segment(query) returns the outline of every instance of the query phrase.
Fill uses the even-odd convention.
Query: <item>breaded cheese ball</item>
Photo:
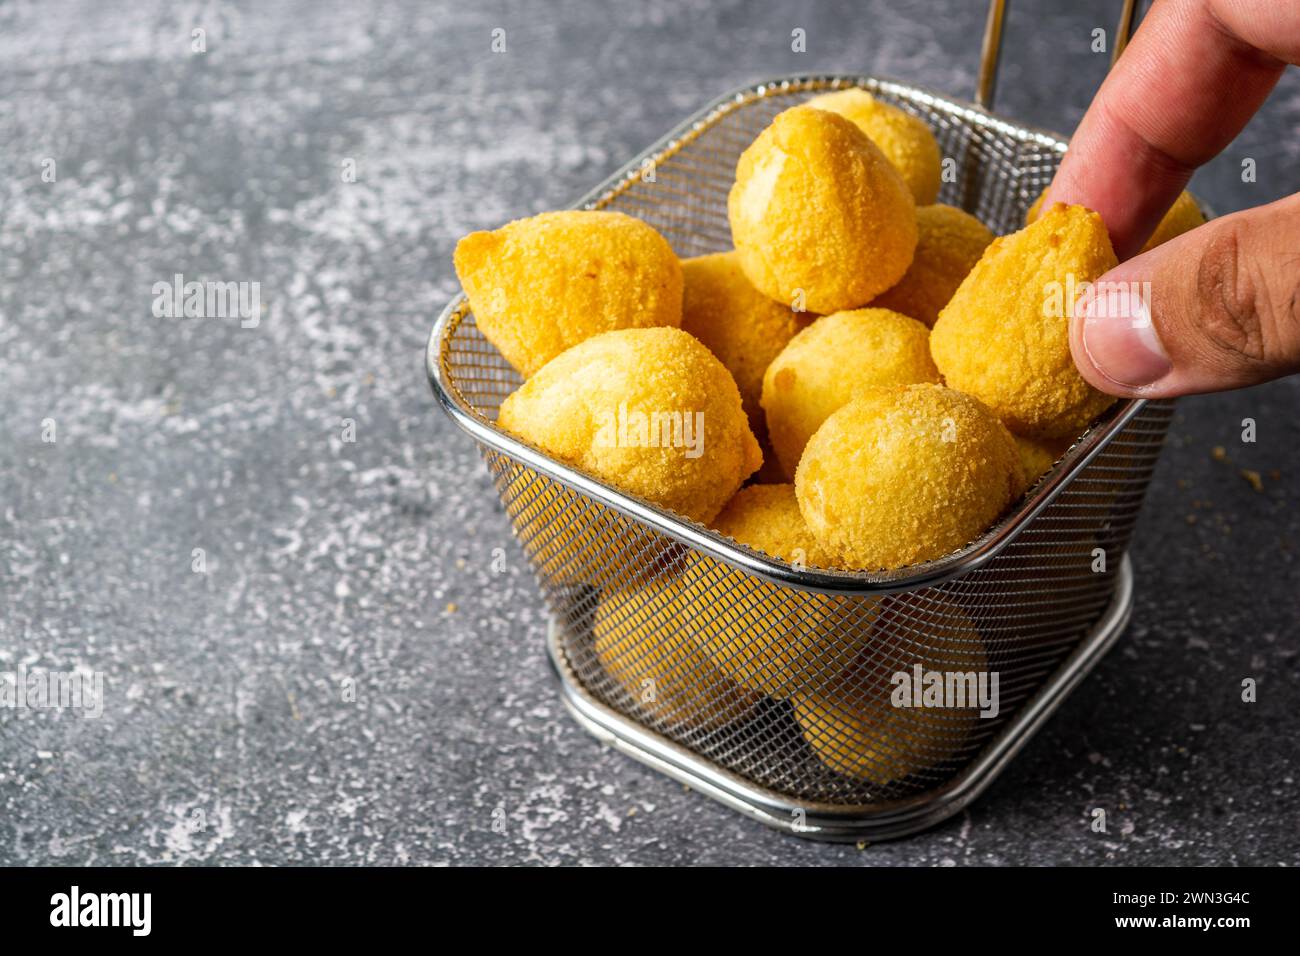
[[[754,433],[761,437],[765,430],[760,402],[764,371],[790,339],[817,316],[799,312],[758,292],[745,276],[734,251],[700,256],[681,261],[684,285],[682,329],[698,338],[730,371],[741,393],[742,402]]]
[[[918,241],[912,264],[899,282],[874,300],[871,306],[894,310],[932,327],[940,312],[994,238],[992,232],[973,216],[952,206],[936,204],[917,207]]]
[[[711,524],[714,530],[760,552],[802,566],[828,568],[834,566],[832,557],[818,542],[809,529],[798,507],[793,483],[752,484],[737,492]]]
[[[1118,263],[1100,215],[1083,207],[1056,204],[1022,231],[994,240],[943,310],[930,335],[931,354],[947,385],[981,399],[1014,433],[1042,440],[1077,436],[1116,399],[1094,388],[1078,373],[1069,347],[1069,316],[1074,304],[1071,297]]]
[[[747,716],[760,701],[762,696],[733,682],[683,632],[683,625],[691,619],[678,578],[649,579],[644,585],[614,589],[603,594],[596,609],[593,627],[595,653],[606,671],[653,721],[678,731],[712,730]]]
[[[951,759],[970,746],[980,723],[978,689],[980,675],[989,673],[987,651],[968,615],[955,605],[930,603],[924,608],[893,609],[880,617],[883,626],[902,613],[911,637],[876,637],[838,679],[820,690],[793,697],[794,716],[810,749],[827,767],[849,777],[884,787]],[[916,707],[910,686],[902,686],[893,679],[898,673],[913,677],[916,663],[927,673],[965,675],[961,684],[968,706]],[[943,703],[964,703],[954,699]]]
[[[653,227],[633,217],[610,211],[559,211],[514,221],[495,231],[474,232],[460,240],[454,253],[455,270],[467,295],[479,330],[526,379],[563,351],[596,334],[617,329],[681,325],[682,267],[668,243]]]
[[[917,239],[914,201],[902,177],[876,145],[853,123],[837,114],[800,105],[780,113],[741,155],[727,205],[733,240],[746,276],[761,293],[788,305],[801,305],[813,313],[828,313],[862,306],[900,280],[910,264]]]
[[[702,523],[713,519],[749,475],[761,466],[761,453],[742,408],[740,394],[729,372],[698,340],[677,328],[624,329],[597,335],[569,349],[545,365],[502,403],[497,424],[547,453],[618,488]]]
[[[1182,191],[1159,223],[1151,236],[1138,252],[1146,252],[1177,236],[1205,223],[1205,217],[1190,192]],[[1047,191],[1045,188],[1026,213],[1026,225],[1030,224],[1038,218]]]
[[[807,101],[804,105],[836,113],[852,121],[879,147],[907,184],[917,205],[927,205],[935,202],[941,186],[941,153],[935,137],[925,122],[897,107],[886,103],[859,87],[820,95]]]
[[[814,536],[842,567],[860,570],[887,570],[935,559],[957,550],[983,533],[1024,490],[1023,471],[1014,441],[1006,429],[977,399],[939,385],[871,386],[828,418],[808,442],[796,474],[795,485],[799,507]]]
[[[939,374],[930,355],[928,330],[919,321],[886,309],[868,308],[825,315],[793,338],[767,368],[763,381],[762,401],[770,442],[787,478],[792,479],[807,441],[829,416],[867,386],[939,383]]]
[[[684,630],[723,672],[742,685],[780,699],[821,686],[838,675],[863,647],[879,600],[833,596],[778,587],[693,551],[681,580],[696,605],[709,610],[684,623]],[[793,484],[751,485],[738,492],[712,524],[719,533],[773,557],[806,567],[831,567],[833,561],[809,531],[796,502]]]
[[[1068,448],[1071,442],[1067,439],[1047,442],[1041,442],[1019,436],[1013,435],[1024,471],[1027,486],[1033,486],[1041,476],[1047,472]]]

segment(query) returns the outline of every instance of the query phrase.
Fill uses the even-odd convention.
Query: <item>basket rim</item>
[[[847,571],[795,566],[744,545],[686,517],[641,499],[585,474],[504,431],[473,408],[456,387],[448,363],[451,338],[468,311],[468,298],[459,289],[435,320],[425,351],[425,370],[432,391],[447,416],[476,441],[691,548],[772,583],[801,590],[859,596],[880,595],[935,586],[986,566],[1027,528],[1119,432],[1149,404],[1142,398],[1116,402],[1084,433],[1022,499],[979,537],[952,553],[921,563],[887,571]],[[667,159],[735,109],[766,96],[866,86],[912,98],[931,99],[984,125],[1063,153],[1068,143],[1056,134],[995,115],[972,102],[949,97],[926,88],[864,73],[784,74],[739,87],[714,99],[631,159],[568,208],[589,209],[604,207],[638,179],[647,160],[654,164]]]

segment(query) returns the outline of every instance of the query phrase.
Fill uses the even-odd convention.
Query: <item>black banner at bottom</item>
[[[1229,945],[1260,929],[1275,936],[1289,924],[1300,881],[1291,869],[878,869],[782,871],[779,875],[749,870],[622,871],[618,873],[403,869],[53,869],[0,869],[0,907],[7,946],[36,936],[79,944],[109,941],[285,942],[329,945],[376,941],[376,934],[450,932],[464,945],[466,934],[479,933],[495,942],[515,934],[535,939],[563,913],[572,913],[571,929],[592,940],[610,931],[667,944],[679,932],[700,943],[699,929],[717,923],[720,941],[768,937],[777,918],[786,923],[815,916],[821,928],[877,935],[895,927],[919,946],[1005,941],[1009,932],[1051,929],[1062,939],[1132,938],[1136,941],[1185,941],[1193,935]]]

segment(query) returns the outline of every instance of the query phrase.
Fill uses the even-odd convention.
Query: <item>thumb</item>
[[[1071,319],[1070,340],[1074,360],[1085,380],[1107,393],[1130,397],[1161,398],[1231,389],[1255,384],[1300,370],[1300,269],[1300,197],[1292,196],[1274,203],[1216,219],[1125,262],[1098,279],[1076,302]]]

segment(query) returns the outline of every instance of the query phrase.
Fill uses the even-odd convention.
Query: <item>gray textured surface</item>
[[[542,655],[544,612],[470,442],[435,410],[420,371],[421,348],[434,313],[453,289],[450,252],[459,234],[568,202],[687,112],[738,83],[789,70],[872,71],[966,95],[973,83],[981,3],[861,2],[771,5],[708,2],[519,4],[136,3],[126,13],[86,3],[0,4],[0,667],[85,668],[107,675],[103,719],[0,711],[0,863],[799,863],[880,864],[1300,862],[1297,804],[1297,477],[1300,467],[1297,382],[1184,402],[1136,540],[1138,603],[1130,633],[983,799],[931,834],[863,850],[812,845],[766,830],[595,744],[564,715]],[[1105,67],[1087,44],[1119,4],[1060,1],[1013,13],[998,106],[1006,114],[1056,129],[1072,129]],[[1196,185],[1223,212],[1296,190],[1300,87],[1290,74],[1262,115]],[[180,271],[190,278],[260,282],[267,315],[255,330],[230,319],[154,319],[151,285]],[[1086,809],[1107,807],[1111,832],[1090,833]],[[1243,676],[1259,678],[1259,703],[1238,701]],[[1242,157],[1257,159],[1259,183],[1237,181]],[[1258,444],[1240,444],[1244,416],[1258,420]],[[207,29],[208,53],[189,52],[193,26]],[[808,53],[790,53],[792,28],[807,29]],[[506,29],[507,53],[488,52],[492,28]],[[1262,494],[1239,476],[1242,466],[1264,474]],[[206,550],[208,573],[191,572],[192,549]],[[57,160],[57,182],[41,182],[42,159]],[[358,182],[340,181],[344,159],[357,160]],[[57,422],[57,443],[41,442],[42,420]],[[492,573],[493,549],[505,548],[507,571]],[[356,420],[356,443],[340,441],[345,418]],[[342,702],[343,680],[356,681],[357,702]]]

